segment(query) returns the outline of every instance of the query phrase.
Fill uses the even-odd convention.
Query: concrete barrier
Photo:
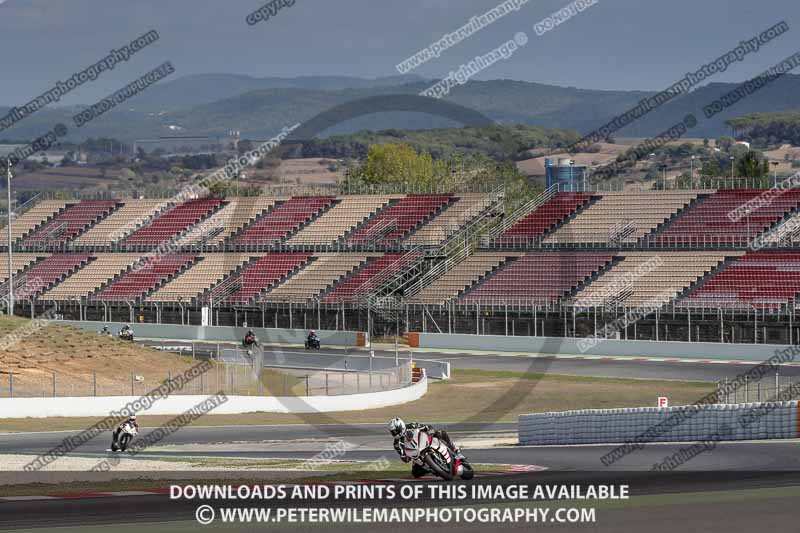
[[[791,345],[771,344],[742,344],[658,341],[604,340],[594,345],[581,338],[538,337],[418,333],[409,334],[409,346],[422,348],[476,350],[495,352],[520,352],[533,354],[617,356],[731,360],[760,361],[767,359],[780,351],[788,349]]]
[[[589,410],[580,410],[521,415],[519,419],[519,441],[521,445],[574,445],[578,444],[672,442],[727,440],[784,439],[800,437],[800,421],[797,401],[712,405],[696,405],[661,408],[654,407]]]
[[[130,325],[134,330],[136,338],[188,340],[215,342],[241,342],[247,330],[252,329],[262,344],[304,344],[308,330],[300,329],[253,328],[218,326],[201,326],[161,324],[134,324]],[[363,332],[320,330],[316,332],[324,345],[357,347],[365,345],[367,340]],[[58,323],[97,332],[107,325],[115,335],[125,323],[94,322],[88,321],[71,321],[65,320]]]
[[[417,383],[405,388],[388,391],[336,396],[281,397],[241,396],[229,396],[227,401],[215,409],[211,414],[237,414],[257,412],[306,414],[311,413],[351,411],[380,408],[404,404],[422,398],[427,391],[428,381],[425,377]],[[106,417],[112,411],[119,411],[140,397],[128,396],[109,397],[73,397],[0,399],[0,418],[91,417]],[[138,412],[139,415],[178,415],[192,408],[208,397],[196,395],[174,395],[154,402],[149,408]]]

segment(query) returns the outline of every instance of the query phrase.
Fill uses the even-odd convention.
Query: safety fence
[[[335,370],[290,368],[280,369],[268,367],[250,358],[241,362],[219,363],[215,362],[191,381],[181,381],[181,386],[171,390],[169,395],[205,395],[221,391],[230,396],[332,396],[393,390],[409,386],[412,381],[411,361],[402,361],[396,366],[383,366],[375,369],[361,368]],[[76,373],[32,368],[0,376],[0,398],[89,397],[128,396],[143,396],[172,381],[181,372],[175,372],[146,369],[124,372],[110,378],[107,372]]]
[[[663,408],[650,407],[567,411],[521,415],[519,419],[519,441],[521,445],[560,445],[618,443],[632,443],[634,447],[653,442],[676,442],[728,440],[777,439],[798,438],[798,401],[743,404],[718,404],[682,406]]]

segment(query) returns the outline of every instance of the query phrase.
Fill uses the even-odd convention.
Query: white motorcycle
[[[138,433],[137,429],[132,423],[126,423],[113,434],[111,449],[113,453],[119,451],[124,452],[133,439]]]
[[[417,467],[412,470],[412,475],[419,477],[428,473],[435,475],[447,481],[460,477],[464,480],[471,480],[474,475],[474,470],[462,454],[455,454],[446,443],[427,431],[417,428],[407,430],[400,442],[403,453]]]

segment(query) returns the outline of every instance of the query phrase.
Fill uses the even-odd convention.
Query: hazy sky
[[[298,0],[269,20],[250,27],[244,17],[267,2],[259,0],[8,0],[0,2],[0,105],[20,104],[102,58],[107,52],[154,28],[160,40],[96,81],[81,86],[65,103],[92,103],[167,60],[175,65],[176,76],[203,73],[235,73],[259,76],[343,75],[374,78],[399,74],[394,65],[497,4],[502,0]],[[791,0],[603,0],[539,38],[535,35],[534,24],[569,3],[564,0],[530,0],[527,4],[413,72],[432,78],[442,77],[476,55],[484,54],[524,30],[531,41],[510,58],[482,71],[478,79],[504,78],[594,89],[662,89],[684,75],[773,24],[785,19],[791,30],[711,81],[740,81],[759,72],[800,49],[800,2]]]

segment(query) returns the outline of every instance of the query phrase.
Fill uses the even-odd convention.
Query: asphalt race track
[[[675,380],[716,382],[725,378],[731,378],[760,362],[706,362],[650,360],[642,358],[608,357],[589,358],[559,357],[544,355],[521,356],[517,355],[463,353],[449,352],[445,353],[425,350],[414,352],[414,360],[446,361],[454,368],[558,374],[577,376]],[[350,354],[362,356],[369,354],[369,349],[341,349],[323,346],[322,354],[343,358]],[[263,350],[296,354],[317,355],[321,352],[310,352],[301,347],[273,347],[265,345]],[[800,365],[782,365],[780,369],[781,376],[800,376]],[[395,352],[390,349],[375,349],[375,357],[395,361]],[[216,351],[216,344],[196,343],[197,354],[204,354]],[[147,345],[184,346],[191,350],[185,341],[157,341]],[[409,348],[401,346],[398,355],[401,360],[409,357]]]

